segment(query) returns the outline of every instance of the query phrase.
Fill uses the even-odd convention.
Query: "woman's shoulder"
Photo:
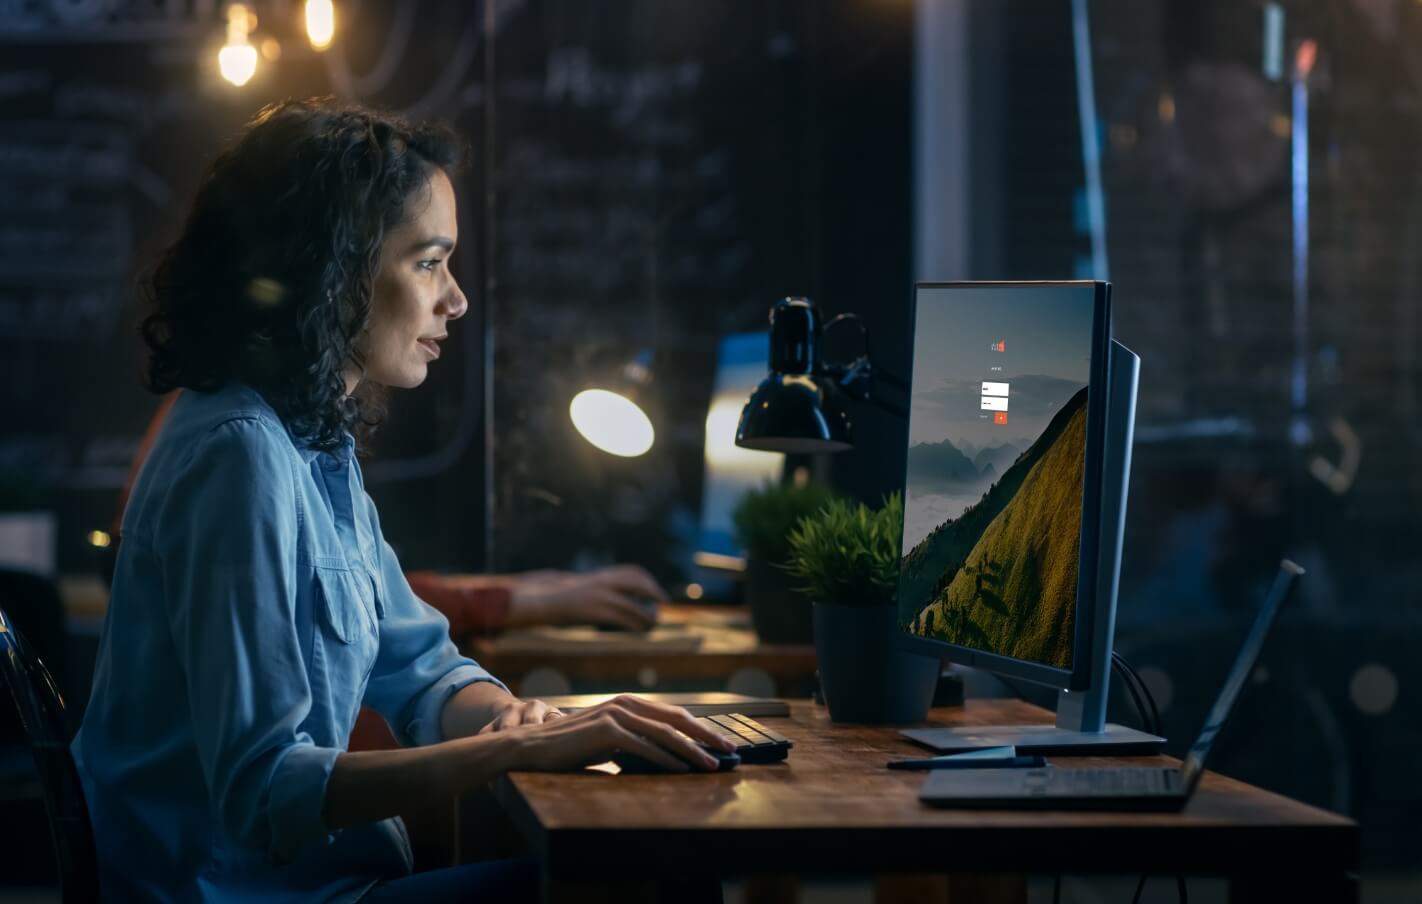
[[[211,392],[184,390],[173,406],[158,442],[159,446],[166,446],[170,458],[192,459],[197,453],[234,455],[243,458],[273,458],[284,459],[296,452],[291,436],[276,413],[257,391],[240,383],[229,383]]]
[[[174,509],[199,505],[236,510],[255,504],[268,504],[294,495],[300,458],[281,420],[253,389],[237,385],[230,385],[209,393],[186,390],[176,399],[141,470],[123,516],[123,535],[157,537],[163,523],[185,523]]]

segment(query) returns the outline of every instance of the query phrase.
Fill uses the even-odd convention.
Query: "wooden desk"
[[[495,782],[493,793],[544,867],[549,900],[647,900],[647,887],[626,884],[630,873],[646,879],[677,877],[703,866],[716,876],[875,876],[917,874],[921,878],[879,883],[880,899],[925,899],[1025,900],[1025,880],[965,880],[973,892],[959,896],[938,875],[1093,873],[1228,876],[1232,901],[1356,901],[1359,840],[1355,822],[1210,772],[1183,814],[961,811],[928,808],[915,797],[924,774],[886,770],[887,759],[923,753],[888,727],[834,726],[822,709],[796,700],[790,718],[763,720],[796,742],[787,764],[745,766],[726,774],[654,776],[512,773]],[[1049,714],[1024,702],[992,700],[931,713],[937,723],[978,724],[1043,721]],[[1170,764],[1166,757],[1056,759],[1058,764]]]
[[[805,696],[810,692],[817,665],[813,646],[762,646],[750,626],[747,610],[737,607],[668,604],[661,607],[661,623],[672,633],[697,638],[700,644],[694,651],[671,644],[659,648],[655,642],[637,645],[638,635],[621,632],[596,632],[591,629],[540,629],[472,639],[464,646],[467,653],[517,691],[524,677],[538,669],[552,669],[568,680],[566,689],[539,687],[533,696],[561,693],[594,693],[645,690],[733,690],[763,696]],[[754,669],[768,677],[774,687],[727,687],[733,676]]]

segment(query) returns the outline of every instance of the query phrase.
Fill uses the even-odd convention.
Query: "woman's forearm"
[[[492,733],[477,737],[461,738],[430,746],[393,750],[347,752],[337,757],[327,785],[324,807],[325,824],[331,830],[384,819],[423,805],[450,799],[482,786],[507,770],[516,759],[515,749],[521,741],[508,733]]]
[[[465,686],[447,700],[441,711],[441,737],[448,739],[456,739],[476,734],[496,717],[504,709],[518,700],[494,682],[479,681]]]

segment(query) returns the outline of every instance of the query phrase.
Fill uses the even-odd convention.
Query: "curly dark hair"
[[[450,129],[434,123],[410,123],[383,113],[322,98],[289,101],[265,107],[213,162],[198,191],[180,237],[164,251],[142,286],[154,309],[141,326],[150,353],[146,378],[148,389],[161,394],[182,386],[208,392],[236,379],[259,390],[296,436],[320,449],[334,449],[348,430],[362,437],[381,419],[380,388],[365,384],[348,398],[343,372],[352,364],[361,365],[359,342],[370,318],[373,286],[385,234],[402,221],[415,194],[427,191],[435,167],[453,176],[462,148]]]

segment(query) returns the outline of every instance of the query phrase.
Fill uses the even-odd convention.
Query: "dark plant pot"
[[[767,644],[794,644],[807,645],[813,642],[814,634],[811,602],[795,588],[796,579],[782,568],[766,561],[752,558],[747,561],[746,582],[746,593],[753,625],[761,642]]]
[[[849,605],[817,602],[813,606],[815,639],[821,686],[832,722],[899,723],[922,721],[930,707],[940,670],[939,658],[907,652],[899,648],[894,606]]]

